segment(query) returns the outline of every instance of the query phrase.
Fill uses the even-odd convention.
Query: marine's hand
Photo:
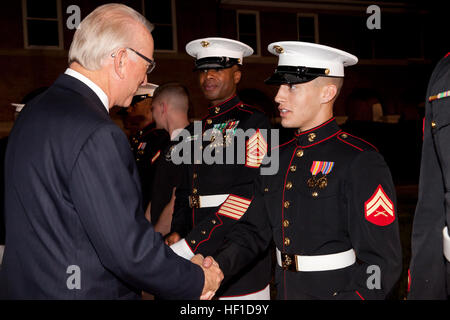
[[[172,233],[166,237],[165,242],[169,246],[177,242],[181,239],[180,235],[176,232],[174,232]]]
[[[198,264],[203,270],[205,275],[205,279],[204,286],[200,300],[208,300],[212,299],[215,293],[219,287],[222,280],[223,280],[224,276],[218,264],[212,257],[208,257],[204,259],[202,255],[197,254],[190,260],[194,263]]]

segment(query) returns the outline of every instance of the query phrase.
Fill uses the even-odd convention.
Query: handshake
[[[181,238],[178,233],[174,232],[168,236],[165,241],[166,245],[170,246],[179,256],[183,257],[200,266],[203,270],[205,278],[204,286],[200,300],[209,300],[213,298],[221,283],[224,277],[223,273],[220,268],[217,262],[213,258],[209,256],[205,258],[200,254],[194,256],[186,254],[187,251],[192,254],[190,250],[185,250],[178,248],[174,248],[178,244],[182,245],[186,242],[180,240]]]
[[[203,270],[205,276],[205,280],[203,290],[201,295],[200,300],[210,300],[214,297],[215,293],[218,289],[224,276],[217,262],[213,258],[209,256],[205,258],[200,254],[196,254],[191,260],[191,262],[196,264],[200,266]]]

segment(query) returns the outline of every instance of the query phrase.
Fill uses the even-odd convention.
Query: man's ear
[[[337,91],[337,86],[334,84],[328,84],[324,86],[323,85],[321,92],[321,103],[324,104],[331,102],[336,96],[338,89]]]
[[[162,107],[162,113],[165,114],[167,113],[168,106],[166,102],[162,101],[160,103]]]
[[[128,61],[128,57],[125,49],[118,51],[114,58],[114,70],[120,79],[124,79],[125,75],[125,72]]]
[[[241,75],[242,75],[240,70],[238,69],[236,69],[233,74],[234,83],[237,84],[239,83],[241,79]]]

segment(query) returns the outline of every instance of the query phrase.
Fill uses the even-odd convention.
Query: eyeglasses
[[[155,61],[150,59],[137,51],[131,48],[127,47],[126,49],[128,49],[132,51],[147,62],[149,63],[149,65],[146,73],[149,74],[153,71],[156,65],[156,63]]]
[[[132,51],[147,62],[149,63],[149,65],[147,69],[146,73],[149,74],[153,71],[156,65],[156,62],[153,60],[152,60],[139,52],[129,47],[126,47],[126,49],[128,49]],[[115,53],[110,56],[115,57]]]

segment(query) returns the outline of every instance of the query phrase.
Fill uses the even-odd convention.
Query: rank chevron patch
[[[255,168],[261,167],[260,166],[264,157],[267,152],[267,143],[264,138],[259,129],[258,129],[254,135],[246,142],[246,161],[245,165],[248,167]]]
[[[221,206],[218,212],[219,215],[222,215],[230,218],[236,220],[238,220],[244,215],[248,208],[251,202],[251,200],[240,197],[230,194],[223,204]]]
[[[379,185],[370,199],[365,202],[365,218],[370,222],[376,225],[381,226],[385,226],[391,224],[395,219],[394,204],[386,194],[383,189],[381,185]]]

